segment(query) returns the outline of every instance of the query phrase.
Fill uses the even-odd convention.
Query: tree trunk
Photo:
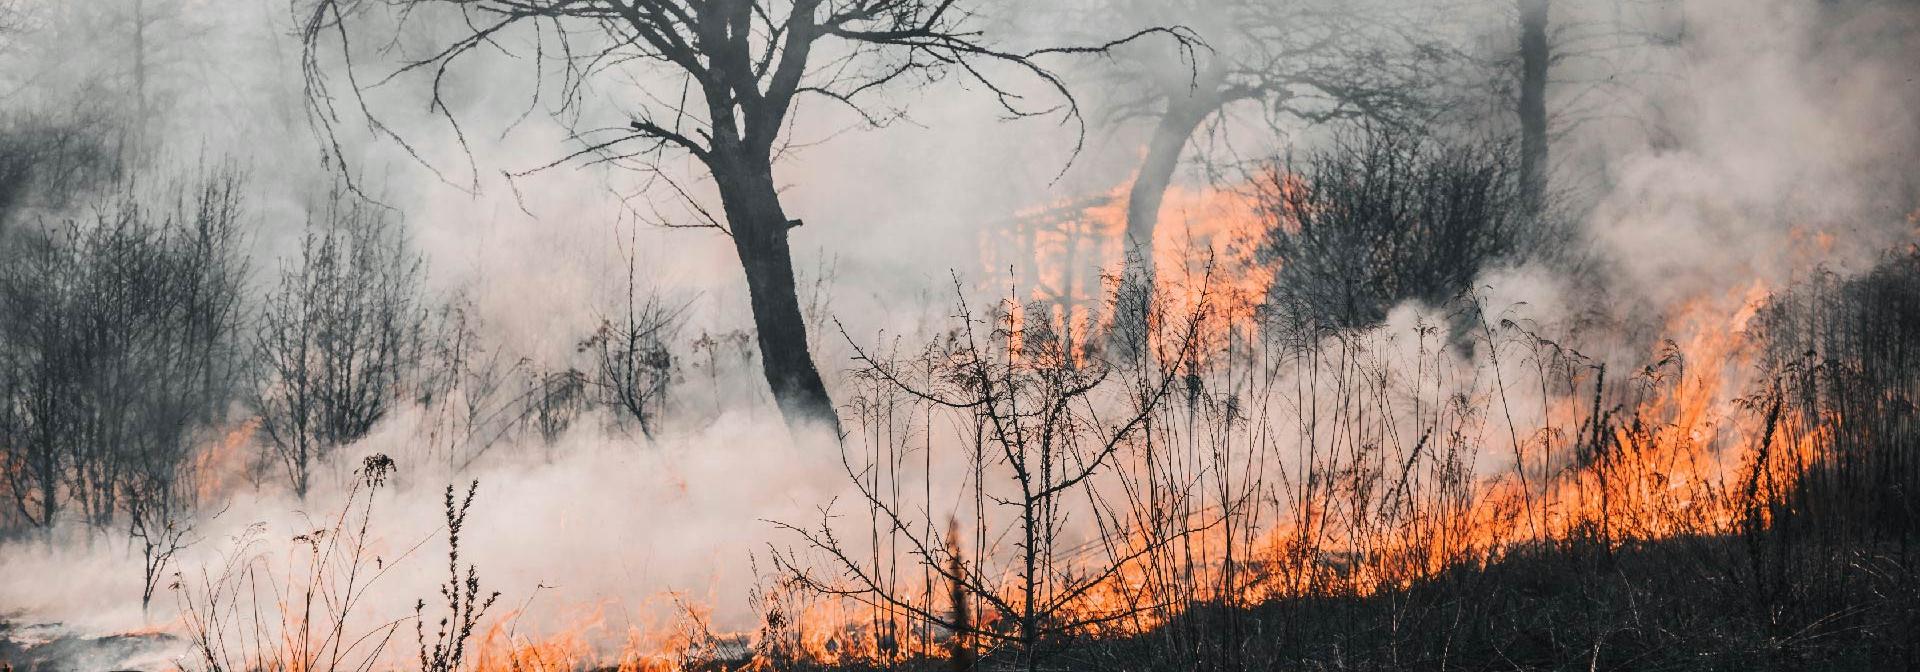
[[[1120,358],[1131,359],[1144,353],[1149,313],[1156,285],[1154,251],[1154,237],[1164,199],[1185,148],[1199,125],[1221,106],[1217,71],[1210,70],[1197,81],[1182,85],[1179,91],[1186,94],[1170,96],[1129,190],[1123,246],[1125,253],[1122,277],[1109,344]]]
[[[838,433],[840,427],[836,409],[810,356],[805,322],[799,305],[787,231],[798,223],[788,221],[779,202],[769,166],[746,161],[713,166],[738,257],[745,273],[763,370],[784,420],[793,429],[823,426]]]
[[[1520,181],[1523,212],[1529,216],[1538,215],[1544,205],[1547,186],[1548,158],[1548,123],[1545,99],[1549,64],[1551,57],[1548,35],[1550,0],[1519,0],[1521,75],[1518,109],[1522,133]]]
[[[1219,107],[1217,84],[1211,81],[1202,81],[1197,84],[1202,87],[1187,97],[1170,99],[1166,110],[1159,121],[1129,191],[1126,215],[1126,241],[1130,261],[1137,257],[1143,263],[1150,279],[1152,270],[1153,240],[1164,198],[1185,147],[1201,123]]]

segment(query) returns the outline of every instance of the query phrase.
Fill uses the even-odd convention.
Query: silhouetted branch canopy
[[[455,62],[486,49],[519,59],[530,39],[536,75],[555,65],[562,79],[551,95],[543,82],[530,91],[537,105],[546,95],[552,112],[577,121],[591,81],[602,74],[637,83],[646,102],[628,105],[626,122],[605,127],[572,129],[580,149],[535,171],[585,156],[654,161],[665,151],[685,152],[710,167],[779,156],[797,100],[810,95],[853,109],[866,124],[880,126],[904,116],[904,110],[887,106],[876,94],[892,86],[922,86],[952,75],[988,93],[1009,117],[1057,115],[1078,126],[1081,111],[1062,78],[1042,62],[1044,57],[1098,54],[1150,36],[1164,36],[1189,52],[1196,40],[1182,28],[1149,28],[1093,45],[1015,49],[992,42],[963,1],[946,0],[314,0],[303,23],[310,117],[337,158],[342,110],[357,110],[374,134],[398,140],[417,159],[425,161],[368,103],[365,93],[412,75],[430,77],[429,110],[446,122],[465,150],[469,137],[445,99]],[[370,79],[356,72],[355,60],[369,57],[353,40],[369,41],[356,22],[386,16],[396,45],[403,42],[410,23],[432,22],[433,44],[425,52],[402,58],[381,77]],[[322,56],[341,58],[350,91],[344,98],[332,95]]]

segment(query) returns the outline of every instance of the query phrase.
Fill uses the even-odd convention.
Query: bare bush
[[[1276,307],[1336,327],[1363,327],[1377,324],[1393,306],[1416,299],[1432,306],[1443,305],[1469,289],[1475,274],[1512,251],[1520,222],[1513,162],[1504,146],[1493,144],[1445,145],[1415,133],[1386,129],[1367,129],[1301,161],[1275,164],[1257,182],[1262,212],[1271,224],[1266,252],[1279,268],[1273,284]]]
[[[527,380],[525,420],[545,444],[551,444],[569,429],[585,406],[586,377],[576,369],[553,371],[532,371]]]
[[[427,327],[413,399],[426,414],[428,446],[444,453],[444,460],[457,469],[465,470],[520,429],[520,424],[535,412],[533,393],[515,394],[513,388],[517,377],[536,374],[529,371],[530,361],[514,358],[501,346],[487,342],[482,332],[484,326],[473,303],[461,292],[437,306]]]
[[[387,669],[396,662],[386,656],[394,636],[408,620],[414,620],[421,671],[450,672],[466,668],[473,630],[500,593],[482,593],[475,566],[460,567],[462,533],[479,484],[473,480],[462,499],[449,484],[444,501],[449,577],[439,590],[448,610],[428,634],[426,599],[417,600],[413,615],[396,618],[370,612],[367,603],[384,577],[426,544],[426,538],[393,553],[375,531],[378,496],[399,468],[389,456],[376,453],[363,459],[336,513],[308,524],[312,530],[292,536],[283,565],[275,565],[265,528],[258,524],[248,528],[217,567],[203,569],[192,580],[179,575],[174,585],[193,660],[206,672],[294,671],[353,672]]]
[[[590,375],[585,378],[595,391],[601,402],[637,424],[642,434],[654,438],[676,369],[672,345],[678,334],[686,306],[669,305],[658,293],[645,293],[637,286],[636,271],[630,257],[624,305],[614,317],[603,318],[594,333],[581,341],[577,349],[589,358]]]
[[[401,398],[421,360],[421,342],[427,318],[417,295],[420,263],[381,208],[337,189],[312,217],[297,260],[283,265],[277,286],[267,296],[253,342],[261,377],[252,400],[268,447],[283,466],[295,492],[304,498],[313,466],[335,448],[362,438]]]
[[[425,599],[417,601],[415,611],[416,634],[421,672],[459,672],[467,658],[467,643],[472,637],[474,628],[500,595],[497,590],[482,597],[476,568],[469,563],[463,577],[460,571],[460,535],[480,483],[473,480],[463,498],[456,501],[456,491],[450,483],[445,491],[444,513],[448,534],[448,581],[441,586],[441,595],[445,602],[447,614],[439,620],[435,634],[430,640],[426,634]]]

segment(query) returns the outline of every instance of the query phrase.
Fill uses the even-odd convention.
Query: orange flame
[[[1635,375],[1647,393],[1603,415],[1600,401],[1567,394],[1542,399],[1541,427],[1511,429],[1513,459],[1494,475],[1461,474],[1463,494],[1416,503],[1431,508],[1408,520],[1378,525],[1378,512],[1343,510],[1332,498],[1306,498],[1258,529],[1225,525],[1227,505],[1217,501],[1194,510],[1129,512],[1165,525],[1141,525],[1083,548],[1076,558],[1095,572],[1117,557],[1119,567],[1066,606],[1059,618],[1090,623],[1088,636],[1137,635],[1166,624],[1191,604],[1251,605],[1300,596],[1361,595],[1408,585],[1458,566],[1484,563],[1531,544],[1588,537],[1612,544],[1696,534],[1725,534],[1753,520],[1754,512],[1730,494],[1768,452],[1755,449],[1773,435],[1739,407],[1758,361],[1746,329],[1770,292],[1756,281],[1729,293],[1699,297],[1670,311],[1664,327],[1675,339],[1651,355],[1658,362]],[[505,613],[480,637],[474,669],[486,672],[598,668],[628,671],[699,669],[776,669],[788,658],[824,664],[885,662],[948,655],[951,634],[900,611],[836,598],[781,601],[758,633],[714,633],[706,627],[711,610],[675,595],[681,619],[615,631],[607,625],[604,608],[595,608],[552,635],[517,635],[512,626],[519,614]],[[1003,315],[1017,358],[1023,329],[1042,319],[1084,357],[1092,339],[1113,320],[1100,279],[1123,263],[1124,187],[1099,198],[1028,211],[1002,241],[982,239],[987,253],[1012,247],[1011,272],[1023,295]],[[1229,190],[1174,189],[1168,194],[1153,249],[1155,274],[1171,298],[1167,313],[1182,319],[1203,308],[1227,327],[1198,345],[1202,352],[1219,352],[1235,334],[1254,336],[1255,314],[1275,275],[1258,256],[1269,226],[1252,200]],[[1766,459],[1806,463],[1820,451],[1827,435],[1817,419],[1784,419],[1807,424]],[[1328,468],[1322,490],[1362,487],[1361,465]],[[945,604],[938,586],[906,588],[900,598],[915,605]],[[1178,543],[1178,559],[1138,551]],[[592,645],[618,637],[624,642],[610,654]],[[998,602],[1018,607],[1021,596],[1007,593]],[[991,632],[993,611],[975,624]],[[1830,247],[1831,237],[1818,236],[1813,246]]]
[[[259,427],[259,419],[250,418],[224,433],[219,440],[205,443],[193,456],[192,472],[197,480],[195,492],[199,502],[210,502],[221,501],[243,483],[245,474],[250,466],[249,448]]]
[[[1019,303],[1042,306],[1048,326],[1063,340],[1076,361],[1084,363],[1090,341],[1113,325],[1112,307],[1103,302],[1124,270],[1128,185],[1123,184],[1106,194],[1087,199],[1069,200],[1017,213],[1011,228],[985,233],[980,244],[991,278],[1009,270]],[[1204,305],[1211,322],[1230,327],[1207,335],[1198,351],[1207,352],[1240,329],[1252,328],[1254,312],[1263,301],[1274,276],[1272,265],[1258,258],[1269,228],[1254,197],[1235,189],[1171,187],[1165,193],[1151,247],[1154,277],[1160,291],[1149,329],[1157,333],[1162,325],[1184,324]],[[1020,304],[1006,308],[1013,319],[1016,340],[1027,310]]]

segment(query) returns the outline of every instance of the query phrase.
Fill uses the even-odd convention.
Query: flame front
[[[1109,478],[1124,489],[1206,492],[1172,502],[1135,501],[1103,514],[1137,523],[1083,539],[1067,554],[1065,573],[1106,574],[1050,616],[1088,622],[1086,637],[1134,637],[1167,625],[1195,604],[1243,606],[1314,596],[1363,596],[1407,587],[1457,567],[1481,567],[1534,545],[1580,539],[1611,546],[1690,535],[1723,535],[1770,522],[1751,491],[1764,473],[1772,490],[1791,489],[1794,470],[1819,459],[1834,419],[1751,412],[1745,402],[1763,370],[1747,327],[1771,293],[1763,282],[1683,302],[1665,317],[1663,332],[1674,337],[1643,356],[1653,365],[1624,372],[1592,365],[1560,378],[1567,388],[1521,396],[1512,377],[1542,363],[1539,338],[1485,338],[1492,360],[1461,363],[1425,329],[1411,377],[1348,375],[1389,360],[1389,344],[1340,339],[1312,345],[1314,354],[1263,362],[1234,348],[1259,336],[1258,312],[1275,274],[1259,255],[1267,224],[1255,203],[1231,190],[1174,190],[1168,195],[1152,260],[1165,297],[1159,319],[1204,322],[1192,375],[1231,380],[1252,370],[1283,371],[1288,390],[1228,383],[1218,390],[1191,389],[1186,407],[1172,409]],[[716,633],[705,628],[704,606],[686,606],[672,623],[627,630],[617,653],[593,648],[614,636],[597,617],[545,638],[512,637],[497,625],[486,635],[481,670],[578,669],[589,664],[626,669],[775,669],[787,661],[890,663],[992,646],[964,638],[925,615],[955,607],[947,586],[932,578],[894,583],[894,598],[917,608],[895,608],[851,598],[793,596],[768,610],[760,630]],[[1085,365],[1114,316],[1100,301],[1124,259],[1124,187],[1104,196],[1023,213],[1023,223],[982,247],[1014,252],[1007,265],[1020,297],[1003,315],[1013,357],[1036,321],[1071,347],[1074,363]],[[989,633],[1012,627],[989,609],[971,625]],[[1171,447],[1212,445],[1210,457],[1169,457]],[[1017,610],[1025,597],[1009,588],[995,600]],[[1012,570],[1002,565],[992,585],[1015,586]],[[1275,461],[1281,445],[1295,452]]]
[[[1071,199],[1018,213],[1010,226],[983,234],[981,246],[989,283],[996,288],[1011,284],[1018,300],[1006,310],[1021,317],[1033,306],[1041,307],[1052,331],[1064,341],[1077,361],[1085,363],[1089,347],[1114,324],[1114,306],[1107,302],[1122,279],[1126,260],[1127,198],[1132,186],[1123,184],[1106,194],[1084,199]],[[1255,310],[1263,303],[1274,276],[1272,265],[1260,256],[1268,232],[1256,199],[1240,189],[1172,186],[1164,196],[1151,246],[1151,267],[1158,286],[1169,290],[1149,316],[1148,331],[1156,349],[1166,350],[1162,325],[1182,322],[1203,306],[1221,318],[1209,322],[1229,327],[1195,350],[1203,354],[1214,351],[1232,336],[1251,337],[1256,332],[1233,331],[1256,328]]]
[[[1476,356],[1460,356],[1441,328],[1421,324],[1411,345],[1388,336],[1327,335],[1283,355],[1240,346],[1262,337],[1259,310],[1276,276],[1260,252],[1273,218],[1235,190],[1175,189],[1167,196],[1152,261],[1160,292],[1152,333],[1182,322],[1199,324],[1192,360],[1168,364],[1194,380],[1099,479],[1108,492],[1149,493],[1089,505],[1102,530],[1074,538],[1057,572],[1104,577],[1065,601],[1051,618],[1087,623],[1085,637],[1135,637],[1170,624],[1196,605],[1251,606],[1282,599],[1364,596],[1408,587],[1458,567],[1481,567],[1532,546],[1578,540],[1609,546],[1694,535],[1724,535],[1772,523],[1759,499],[1794,487],[1793,478],[1829,450],[1838,417],[1803,417],[1750,401],[1766,370],[1749,328],[1772,291],[1761,281],[1681,302],[1660,320],[1669,339],[1640,357],[1653,363],[1633,371],[1554,353],[1560,347],[1517,327],[1485,325]],[[979,608],[931,571],[889,584],[901,606],[777,587],[759,594],[761,623],[755,630],[716,630],[710,602],[670,593],[642,612],[674,615],[635,625],[611,626],[606,604],[580,610],[551,631],[522,625],[523,611],[495,613],[474,646],[474,668],[483,672],[569,670],[779,669],[792,663],[893,663],[990,649],[996,642],[958,633],[937,614],[956,612],[980,633],[1013,629],[1001,612],[1026,606],[1012,565],[993,562],[1006,551],[955,531],[944,540],[950,556],[967,562],[951,572],[989,572],[999,610]],[[1011,356],[1020,358],[1024,335],[1045,329],[1070,346],[1075,365],[1086,365],[1116,317],[1103,302],[1124,259],[1124,187],[1102,197],[1024,212],[1021,224],[982,245],[990,252],[1013,249],[1009,270],[1020,295],[1003,316]],[[241,425],[196,458],[208,473],[226,472],[254,428]],[[885,526],[875,521],[873,564],[900,570],[921,561],[879,549]],[[228,485],[213,477],[200,482],[203,498],[219,495]],[[901,435],[926,437],[937,425],[929,419]],[[929,463],[924,480],[951,477]]]

